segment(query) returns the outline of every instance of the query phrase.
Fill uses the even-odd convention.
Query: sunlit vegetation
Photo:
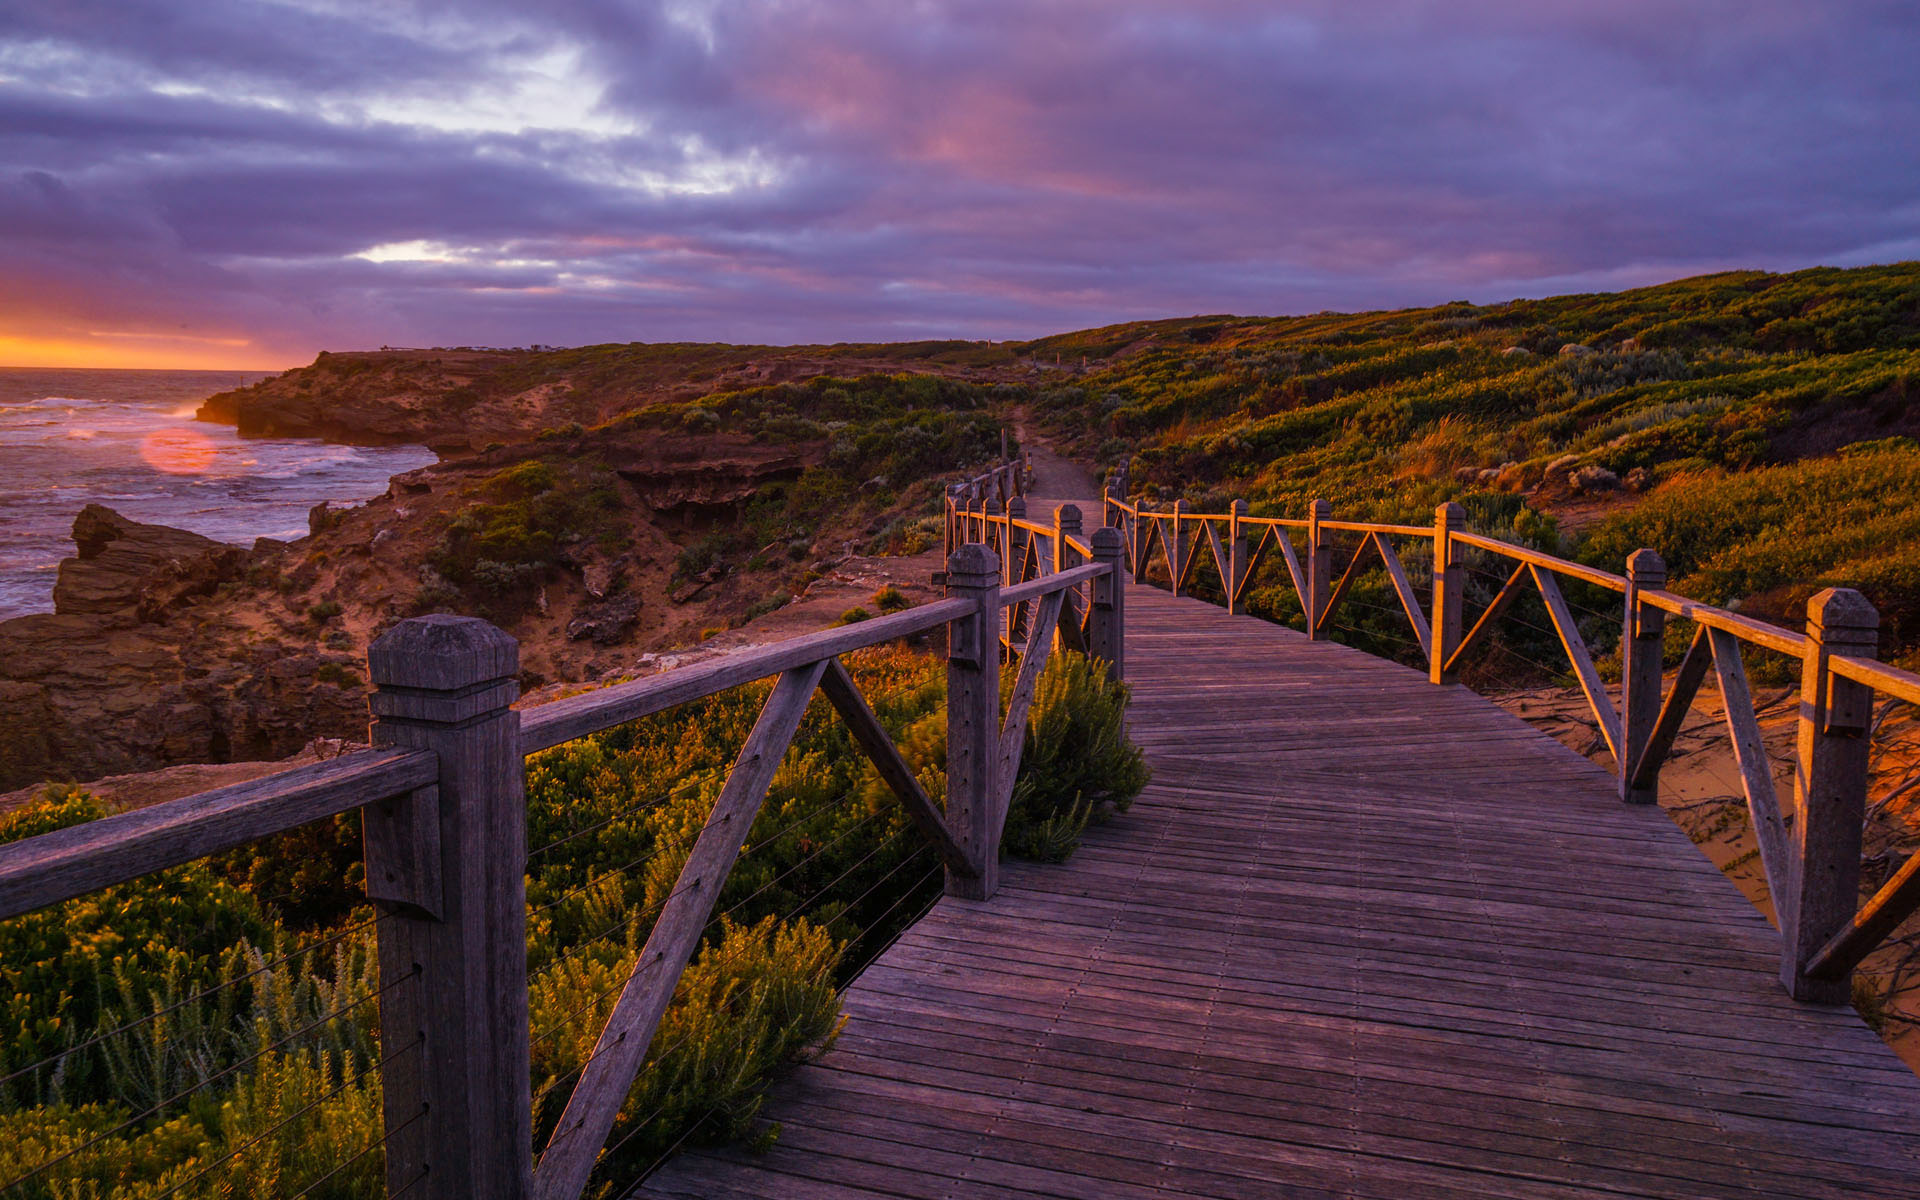
[[[10,1194],[40,1198],[280,1195],[367,1198],[382,1196],[380,1065],[411,1049],[386,1043],[377,1020],[374,916],[359,897],[357,825],[345,819],[0,924],[0,958],[10,989],[0,1106],[0,1180],[53,1163]],[[762,1087],[779,1064],[832,1037],[839,988],[941,892],[936,858],[824,700],[816,700],[779,771],[613,1135],[592,1194],[613,1195],[675,1143],[749,1136]],[[535,755],[527,764],[529,963],[536,1141],[547,1135],[768,691],[764,684],[738,689]],[[1089,819],[1123,808],[1145,782],[1138,752],[1121,732],[1124,691],[1081,657],[1062,652],[1041,679],[1006,839],[1010,852],[1062,858]],[[944,799],[945,659],[900,646],[850,655],[852,674],[930,796]],[[101,804],[81,789],[55,788],[0,821],[0,841],[11,841],[102,816]]]
[[[1668,554],[1678,582],[1717,602],[1757,603],[1781,620],[1816,587],[1846,581],[1889,613],[1890,645],[1904,649],[1914,641],[1915,522],[1912,448],[1901,440],[1920,433],[1920,263],[1850,270],[1728,273],[1616,294],[1269,320],[1211,317],[1110,327],[1031,342],[1021,349],[1038,361],[1089,362],[1070,382],[1040,391],[1035,403],[1056,431],[1106,466],[1131,455],[1134,493],[1217,513],[1242,496],[1257,515],[1301,516],[1314,496],[1329,499],[1338,518],[1427,524],[1442,501],[1461,501],[1476,531],[1580,557],[1616,571],[1638,543]],[[1359,580],[1347,620],[1378,650],[1409,644],[1382,571]],[[1255,610],[1298,621],[1282,573],[1269,568],[1250,597]],[[1602,596],[1568,596],[1602,610]],[[1476,583],[1483,601],[1499,581]],[[1426,570],[1410,550],[1409,572]]]

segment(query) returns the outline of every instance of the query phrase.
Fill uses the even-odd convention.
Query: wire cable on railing
[[[423,1103],[418,1112],[392,1128],[385,1131],[382,1136],[369,1142],[360,1150],[335,1166],[324,1175],[313,1181],[289,1200],[302,1200],[374,1150],[386,1146],[395,1136],[423,1119],[429,1110]]]
[[[132,1128],[189,1096],[258,1061],[266,1055],[370,1002],[378,999],[394,988],[418,976],[420,969],[417,965],[413,970],[392,980],[366,995],[353,1000],[314,1020],[216,1073],[172,1095],[89,1140],[35,1166],[26,1173],[0,1183],[0,1187],[15,1188],[43,1174],[48,1170]]]
[[[656,843],[640,856],[619,867],[600,872],[592,878],[551,900],[530,909],[529,916],[538,915],[596,887],[608,876],[627,872],[664,852],[690,847],[721,817],[719,813],[710,813],[708,821],[698,829],[674,842]],[[747,854],[770,843],[799,825],[820,815],[822,809],[803,815],[755,845],[743,848],[742,854]]]
[[[713,825],[715,818],[710,816],[707,825],[676,843],[651,848],[648,853],[613,871],[603,872],[552,901],[530,910],[530,916],[544,912],[573,897],[599,886],[611,875],[620,874],[669,850],[676,850],[692,845],[705,830]],[[655,903],[578,942],[557,954],[549,961],[550,966],[571,961],[578,952],[629,925],[636,919],[658,909],[685,889],[681,887]],[[742,848],[741,856],[747,856],[784,836],[797,827],[825,815],[828,810],[818,809],[804,814],[758,842]]]
[[[631,914],[554,958],[555,963],[566,961],[589,945],[649,914],[655,913],[670,899],[699,884],[697,880],[676,889],[666,897]],[[626,981],[622,979],[612,987],[605,989],[565,1015],[558,1021],[533,1037],[531,1045],[539,1045],[563,1030],[574,1018],[589,1010],[624,986]],[[844,880],[846,876],[870,860],[911,826],[903,825],[840,875],[802,903],[802,907],[816,899],[827,890]],[[717,916],[708,922],[709,927],[717,920]]]
[[[219,1167],[233,1160],[325,1102],[340,1094],[357,1081],[344,1073],[341,1082],[235,1149],[211,1163],[190,1178],[181,1181],[160,1195],[156,1200],[167,1200],[188,1186],[204,1179]],[[405,1053],[423,1046],[425,1040],[424,1035],[384,1057],[376,1065],[376,1070],[384,1071],[385,1067]]]
[[[908,831],[909,826],[903,826],[880,842],[838,876],[801,901],[779,919],[779,924],[787,924]],[[605,989],[572,1010],[533,1039],[529,1045],[538,1046],[569,1026],[576,1017],[594,1008],[627,985],[630,972],[613,986]],[[553,1079],[535,1093],[532,1101],[536,1107],[550,1094],[564,1083],[579,1076],[597,1055],[597,1050],[575,1067]],[[851,911],[907,864],[933,848],[924,843],[846,906]],[[702,930],[707,933],[739,907],[742,901],[726,911],[712,916]],[[663,1058],[678,1048],[678,1044],[650,1053],[649,1058]]]
[[[98,1033],[84,1041],[17,1069],[0,1078],[1,1088],[24,1075],[88,1049],[102,1042],[163,1018],[229,988],[235,987],[301,957],[311,954],[379,923],[385,916],[377,915],[330,934],[318,941],[291,951],[235,977],[188,996],[152,1013],[134,1019],[112,1029]]]
[[[615,1161],[620,1151],[647,1130],[670,1105],[671,1101],[663,1103],[633,1125],[619,1140],[603,1148],[598,1159],[600,1165]],[[650,1175],[675,1154],[712,1114],[714,1110],[710,1110],[691,1121],[676,1139],[637,1174],[635,1182]],[[868,928],[877,930],[901,904],[944,872],[944,864],[937,864],[900,895]],[[931,846],[922,846],[889,871],[848,905],[853,908],[922,854],[931,851]],[[690,1030],[676,1045],[648,1055],[649,1061],[665,1058],[693,1035]],[[819,984],[829,971],[842,964],[829,961],[809,979],[809,984]],[[910,921],[888,941],[889,948],[912,925]],[[940,897],[937,893],[921,911],[922,917]],[[856,944],[860,940],[857,936],[848,946]],[[782,921],[790,920],[797,909]]]
[[[550,841],[544,845],[527,853],[529,862],[538,856],[604,828],[621,819],[640,812],[652,810],[712,777],[725,768],[715,768],[698,774],[696,778],[681,783],[661,794],[626,807],[590,825]]]

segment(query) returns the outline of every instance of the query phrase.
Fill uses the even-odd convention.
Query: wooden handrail
[[[869,620],[742,650],[711,661],[547,703],[522,712],[520,752],[528,755],[815,661],[899,639],[943,625],[969,611],[966,600],[945,600]]]
[[[1329,521],[1321,521],[1320,528],[1340,531],[1417,537],[1431,540],[1434,530],[1429,526],[1416,526],[1380,523]]]
[[[1795,657],[1802,657],[1808,650],[1809,640],[1803,635],[1661,590],[1641,591],[1640,596],[1645,602],[1669,613],[1731,635],[1740,640]]]
[[[1577,579],[1612,591],[1624,593],[1628,584],[1624,577],[1576,563],[1562,558],[1479,535],[1461,532],[1452,535],[1453,540],[1540,568]]]
[[[1834,674],[1846,679],[1863,684],[1887,695],[1920,706],[1920,674],[1907,671],[1874,660],[1834,654],[1829,659],[1830,668]]]
[[[429,751],[367,750],[53,831],[0,846],[0,919],[10,918],[148,874],[184,864],[435,783],[439,773],[437,756]]]
[[[1000,604],[1005,607],[1039,598],[1048,594],[1076,587],[1109,573],[1110,569],[1106,564],[1094,562],[1056,573],[1049,573],[1000,590]]]

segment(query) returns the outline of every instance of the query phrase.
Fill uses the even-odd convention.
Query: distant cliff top
[[[243,436],[307,436],[357,444],[419,443],[453,453],[530,439],[543,430],[597,424],[638,408],[693,400],[706,395],[832,375],[910,372],[993,382],[1024,376],[1012,348],[991,343],[940,341],[892,344],[779,347],[692,343],[638,343],[542,350],[410,349],[319,354],[314,363],[207,399],[196,413],[200,420],[236,425]]]

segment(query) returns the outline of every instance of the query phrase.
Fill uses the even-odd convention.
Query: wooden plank
[[[1532,574],[1545,602],[1555,629],[1608,746],[1618,760],[1623,760],[1623,732],[1619,715],[1607,693],[1553,574],[1538,565],[1531,565]]]
[[[829,664],[824,660],[786,670],[769,695],[657,919],[534,1172],[532,1193],[539,1200],[573,1200],[580,1196],[684,970],[694,950],[779,765]]]
[[[1488,551],[1505,558],[1522,563],[1535,569],[1579,579],[1605,589],[1624,594],[1628,583],[1623,576],[1603,571],[1558,557],[1484,536],[1457,531],[1452,536],[1453,540]],[[1648,599],[1657,594],[1649,592]]]
[[[524,711],[521,718],[522,753],[529,754],[741,685],[863,648],[882,644],[939,627],[968,611],[965,601],[943,600],[865,621],[747,649],[706,662],[544,704]]]
[[[1843,678],[1864,684],[1889,696],[1920,706],[1920,674],[1893,667],[1872,659],[1835,654],[1828,657],[1830,671]]]
[[[1327,599],[1315,625],[1316,629],[1324,629],[1354,580],[1357,576],[1369,549],[1375,545],[1370,534],[1356,546],[1347,566]]]
[[[1021,657],[1016,679],[999,735],[999,785],[1002,795],[1000,811],[1003,820],[1022,756],[1029,712],[1037,684],[1051,650],[1054,629],[1061,615],[1065,592],[1053,592],[1041,600],[1035,620],[1034,633]]]
[[[1001,590],[1000,599],[1003,606],[1024,602],[1083,585],[1102,574],[1106,568],[1097,563],[1087,563],[1056,573],[1050,573]]]
[[[1432,652],[1432,637],[1428,622],[1399,558],[1382,533],[1375,532],[1371,536],[1419,644],[1423,657],[1430,657]]]
[[[1806,970],[1807,975],[1815,979],[1832,980],[1842,979],[1870,954],[1910,916],[1920,909],[1920,852],[1910,856],[1841,930],[1813,957]]]
[[[1231,595],[1233,589],[1232,584],[1233,575],[1229,559],[1218,535],[1217,530],[1211,520],[1203,520],[1201,524],[1206,534],[1222,586],[1223,593]]]
[[[1650,589],[1640,593],[1642,600],[1669,613],[1711,628],[1732,634],[1745,641],[1798,658],[1806,652],[1807,640],[1803,635],[1661,590]]]
[[[1309,587],[1307,578],[1295,550],[1286,531],[1277,524],[1268,528],[1282,554],[1289,573],[1290,578],[1302,607],[1303,612],[1307,612]]]
[[[1787,864],[1786,836],[1771,767],[1758,723],[1742,660],[1740,642],[1727,631],[1708,628],[1713,662],[1722,696],[1724,713],[1763,867],[1771,894],[1781,896]]]
[[[820,682],[821,689],[844,719],[856,744],[864,752],[922,834],[929,839],[949,870],[971,876],[975,871],[945,825],[943,813],[924,792],[910,766],[904,762],[890,737],[838,658],[829,660]]]
[[[118,814],[0,846],[0,920],[212,855],[435,783],[438,777],[437,758],[430,750],[382,749],[356,752],[311,765]]]
[[[1712,662],[1713,654],[1707,626],[1698,626],[1663,702],[1653,730],[1632,768],[1630,779],[1634,788],[1652,788],[1660,767],[1684,725],[1687,714]]]

